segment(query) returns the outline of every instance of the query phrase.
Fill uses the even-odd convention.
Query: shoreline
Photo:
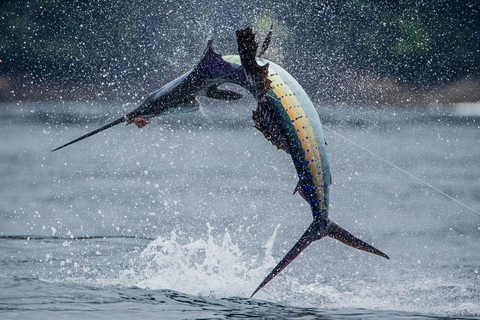
[[[317,88],[308,85],[304,85],[312,100],[332,105],[352,105],[392,107],[422,107],[460,105],[464,108],[471,106],[480,105],[480,77],[468,76],[448,83],[423,87],[416,85],[401,84],[394,80],[385,78],[373,79],[365,77],[340,88],[331,89],[331,85],[323,83],[317,84]],[[17,102],[72,101],[104,102],[113,103],[124,103],[130,101],[136,103],[141,100],[154,90],[158,89],[161,85],[151,85],[161,82],[153,80],[148,85],[134,80],[114,84],[105,82],[98,83],[69,80],[52,82],[36,81],[27,77],[14,77],[0,76],[0,103]]]

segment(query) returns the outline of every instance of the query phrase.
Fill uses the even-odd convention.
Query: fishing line
[[[315,122],[324,128],[337,135],[346,141],[350,143],[380,160],[401,172],[406,175],[437,192],[467,209],[479,215],[480,215],[480,212],[476,210],[456,199],[442,191],[437,188],[429,183],[423,180],[403,169],[391,162],[370,150],[360,145],[349,139],[340,133],[331,128],[321,124],[321,123],[311,119],[307,119],[310,121]],[[271,96],[273,95],[267,93],[267,95],[273,99],[280,101],[277,97]]]
[[[324,125],[323,126],[324,128],[337,135],[346,141],[361,149],[366,152],[387,164],[403,173],[414,179],[428,187],[436,191],[442,195],[454,201],[458,204],[462,206],[475,213],[480,215],[480,212],[470,207],[458,200],[449,195],[427,182],[410,173],[391,162],[387,160],[379,155],[356,143],[338,132]]]

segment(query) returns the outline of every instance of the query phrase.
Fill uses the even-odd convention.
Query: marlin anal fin
[[[206,90],[205,96],[209,98],[228,101],[238,100],[242,98],[242,94],[230,90],[220,89],[219,89],[217,85],[213,85]]]
[[[294,191],[293,194],[298,193],[299,193],[300,196],[306,201],[308,201],[306,197],[304,192],[303,185],[302,181],[299,181],[296,186]]]
[[[286,255],[269,274],[257,288],[253,293],[250,298],[254,295],[277,275],[287,266],[305,249],[313,242],[321,239],[327,236],[331,237],[357,249],[372,253],[388,259],[390,258],[379,250],[354,236],[333,222],[329,221],[325,226],[325,221],[315,220],[312,223],[302,236],[293,247]]]

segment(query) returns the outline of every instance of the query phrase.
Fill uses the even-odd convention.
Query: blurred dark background
[[[266,58],[280,64],[298,80],[315,100],[330,103],[354,103],[374,105],[425,105],[480,101],[480,1],[424,0],[330,0],[322,1],[234,0],[223,3],[210,1],[128,0],[38,0],[34,1],[1,1],[0,15],[0,101],[94,100],[135,101],[194,66],[202,52],[208,39],[214,38],[216,51],[223,54],[236,54],[235,29],[254,25],[260,42],[273,21],[274,38]]]

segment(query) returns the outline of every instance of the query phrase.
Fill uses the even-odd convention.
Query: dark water
[[[289,156],[275,148],[253,129],[250,118],[252,106],[237,105],[217,106],[206,103],[202,113],[165,116],[143,129],[121,126],[54,153],[50,150],[98,126],[122,113],[122,107],[78,104],[25,104],[0,106],[0,195],[0,319],[21,319],[125,319],[135,318],[154,319],[238,318],[365,319],[444,318],[477,317],[480,313],[480,215],[464,206],[480,212],[480,119],[438,109],[388,110],[318,107],[325,125],[334,183],[331,190],[331,219],[354,234],[373,244],[391,257],[390,261],[352,249],[329,238],[315,243],[280,275],[252,299],[247,298],[274,265],[297,240],[312,220],[309,209],[299,195],[292,195],[296,182],[295,172]],[[377,154],[464,204],[463,206],[394,168],[344,139],[336,133]]]

